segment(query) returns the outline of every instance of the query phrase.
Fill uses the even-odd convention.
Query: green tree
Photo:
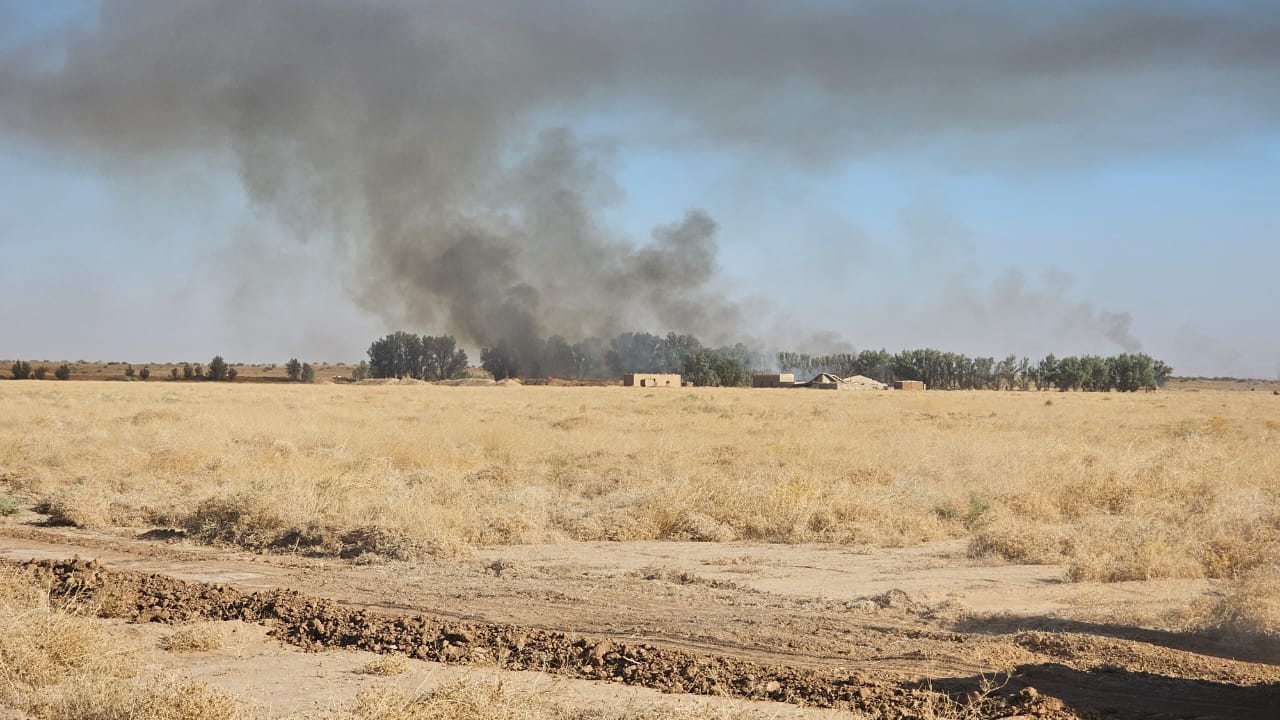
[[[221,381],[226,380],[227,376],[228,365],[220,355],[216,355],[210,362],[207,374],[208,379],[215,381]]]
[[[511,344],[506,341],[501,341],[492,347],[481,349],[481,367],[492,374],[495,380],[500,380],[519,376],[520,368],[516,352]]]
[[[298,380],[301,375],[302,366],[297,358],[292,358],[285,364],[286,373],[289,379],[294,380]]]
[[[148,380],[151,375],[150,368],[145,366],[139,371],[138,375],[141,380],[144,381]]]
[[[683,358],[683,366],[681,370],[685,380],[691,382],[696,386],[706,386],[713,387],[719,385],[719,377],[716,371],[714,354],[704,348],[695,348],[687,351]]]
[[[750,370],[743,360],[731,353],[717,351],[713,356],[713,367],[717,384],[722,387],[740,387],[750,384]]]
[[[126,365],[125,372],[124,371],[125,376],[131,378],[135,377],[136,372],[132,365]]]
[[[422,351],[417,378],[427,380],[444,380],[458,378],[466,371],[468,360],[465,351],[457,347],[454,337],[445,335],[437,337],[428,336],[421,338],[419,345]],[[569,350],[566,344],[565,351]]]
[[[54,375],[57,380],[69,380],[71,373],[71,369],[69,365],[64,363],[56,369]]]
[[[1058,375],[1058,361],[1054,354],[1050,353],[1038,363],[1036,376],[1037,382],[1037,389],[1042,389],[1057,385],[1059,380]]]
[[[303,363],[300,369],[300,377],[302,382],[307,383],[312,383],[315,379],[315,371],[312,365],[308,363]]]
[[[1074,356],[1069,356],[1061,359],[1057,364],[1057,370],[1054,383],[1058,390],[1063,392],[1081,389],[1085,375],[1085,371],[1080,359]]]
[[[29,362],[23,361],[15,361],[11,367],[11,372],[14,378],[20,380],[30,379],[33,371]]]
[[[238,370],[234,367],[227,367],[226,378],[229,381],[234,381],[238,374]]]
[[[377,378],[397,378],[414,377],[421,374],[422,362],[422,339],[413,334],[401,331],[397,331],[375,341],[368,350],[371,376]]]
[[[176,366],[170,369],[170,376],[171,380],[178,380],[180,375],[179,370]]]
[[[34,379],[41,380],[45,379],[48,371],[46,365],[40,365],[34,369],[33,374]]]
[[[189,363],[184,362],[182,370],[183,378],[187,380],[193,379],[199,374],[194,367]]]

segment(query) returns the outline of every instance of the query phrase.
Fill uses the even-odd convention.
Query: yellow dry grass
[[[32,576],[12,567],[0,568],[0,707],[15,708],[47,720],[78,720],[86,717],[101,720],[221,720],[253,717],[229,694],[197,681],[171,676],[145,677],[133,648],[121,648],[102,629],[101,622],[74,605],[54,606],[49,603],[47,591],[38,585]]]
[[[791,390],[397,386],[62,383],[0,382],[0,484],[62,521],[86,527],[183,526],[196,537],[260,548],[282,547],[367,560],[465,552],[467,546],[573,540],[687,539],[904,545],[946,538],[968,538],[973,556],[1014,562],[1066,562],[1074,580],[1114,581],[1160,577],[1237,577],[1273,566],[1280,537],[1280,398],[1263,393],[1192,391],[1145,394],[1021,393],[1014,392],[830,393]]]

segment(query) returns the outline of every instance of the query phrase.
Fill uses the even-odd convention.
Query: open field
[[[1123,715],[1199,716],[1223,706],[1226,716],[1272,717],[1280,672],[1280,396],[1197,388],[1146,394],[820,392],[784,390],[398,386],[4,382],[0,386],[0,553],[12,560],[101,557],[136,600],[145,573],[259,594],[287,587],[305,593],[296,605],[328,613],[319,630],[281,612],[227,616],[226,607],[259,607],[245,599],[210,602],[202,585],[166,588],[160,602],[129,602],[105,614],[130,620],[250,620],[277,624],[282,638],[308,648],[352,645],[413,656],[415,662],[495,662],[504,667],[614,680],[665,690],[829,705],[866,716],[997,716],[1014,710],[1083,718],[1111,707]],[[424,627],[463,622],[467,641],[414,645],[345,607],[414,618]],[[564,660],[601,642],[651,648],[649,666],[625,673],[638,655],[602,650],[595,664]],[[985,701],[964,695],[1010,671],[1015,675]],[[540,631],[592,640],[568,646]],[[751,714],[751,708],[722,707],[704,712]]]

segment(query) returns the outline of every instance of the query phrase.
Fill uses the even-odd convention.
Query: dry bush
[[[1270,395],[1219,391],[1118,394],[1056,393],[1013,392],[861,393],[725,389],[642,391],[627,388],[376,386],[340,385],[212,387],[200,384],[0,384],[0,463],[10,490],[46,500],[56,519],[94,528],[148,522],[183,526],[194,539],[265,550],[333,555],[369,562],[455,555],[472,546],[579,540],[742,540],[898,546],[965,538],[974,557],[1069,565],[1075,579],[1118,580],[1163,577],[1236,578],[1262,562],[1280,527],[1280,409]]]
[[[968,544],[968,555],[975,558],[997,558],[1019,564],[1051,564],[1064,563],[1071,557],[1075,546],[1069,529],[1059,525],[1031,524],[1012,516],[1002,515],[975,532]]]
[[[1273,561],[1259,565],[1230,581],[1227,585],[1223,596],[1212,610],[1212,625],[1233,635],[1239,639],[1261,641],[1280,649],[1280,552]]]
[[[221,649],[223,642],[223,632],[218,625],[211,623],[200,623],[181,627],[170,633],[161,641],[161,648],[170,652],[194,652],[209,651]]]
[[[106,673],[111,674],[128,667],[128,663],[120,663],[118,655],[91,618],[56,610],[49,606],[47,593],[35,584],[33,578],[14,568],[0,568],[0,703],[14,704],[27,701],[44,690],[82,674]]]
[[[228,497],[207,498],[182,519],[181,524],[191,538],[214,544],[227,544],[260,551],[268,550],[337,557],[367,562],[373,560],[418,560],[428,557],[457,556],[461,551],[454,545],[441,542],[428,542],[409,537],[406,532],[397,528],[369,525],[346,529],[327,524],[311,523],[301,527],[288,524],[277,507],[270,505],[265,498],[249,494],[239,494]]]
[[[256,716],[253,711],[245,708],[232,694],[200,681],[177,677],[150,682],[133,695],[128,703],[127,714],[120,716],[120,720],[250,720]]]

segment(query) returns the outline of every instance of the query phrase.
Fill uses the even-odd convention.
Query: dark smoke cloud
[[[714,342],[733,334],[744,312],[717,288],[716,222],[698,209],[660,225],[647,242],[635,243],[604,226],[599,209],[618,199],[610,147],[554,126],[585,112],[612,117],[633,133],[627,141],[672,146],[746,148],[814,172],[867,152],[924,151],[927,137],[961,136],[959,161],[998,166],[1070,161],[1093,154],[1193,142],[1205,131],[1240,130],[1275,121],[1280,99],[1272,81],[1280,67],[1280,21],[1265,3],[1151,2],[1125,5],[1085,2],[1053,9],[1021,2],[701,2],[612,4],[593,2],[428,2],[104,0],[97,19],[7,50],[0,60],[0,131],[119,172],[141,172],[181,155],[233,163],[254,205],[349,264],[352,295],[399,326],[452,332],[473,343],[551,333],[577,336],[648,327],[693,332]],[[1082,308],[1075,314],[1123,346],[1136,347],[1127,316]],[[1206,111],[1177,112],[1190,96]],[[625,121],[639,109],[654,122]],[[1161,113],[1158,133],[1147,120]]]

